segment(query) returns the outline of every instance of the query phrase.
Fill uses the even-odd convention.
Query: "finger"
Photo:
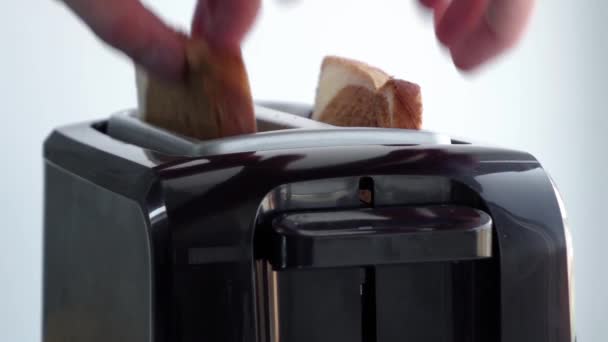
[[[534,0],[493,0],[488,8],[486,15],[486,19],[489,26],[496,34],[499,39],[511,45],[517,42],[526,28],[530,18],[534,4]]]
[[[437,27],[441,22],[446,11],[449,7],[451,3],[451,0],[438,0],[434,5],[434,16],[435,30],[437,30]]]
[[[87,24],[103,41],[125,53],[141,66],[163,78],[175,80],[181,77],[185,67],[185,57],[183,36],[170,28],[147,9],[137,0],[109,0],[101,1],[79,0],[65,0],[64,2],[78,15],[84,20]]]
[[[485,62],[499,55],[507,49],[506,45],[501,41],[497,37],[486,21],[483,21],[479,27],[462,40],[450,47],[450,52],[454,63],[457,68],[466,71],[473,69]]]
[[[192,24],[192,32],[193,36],[199,36],[203,37],[212,44],[227,47],[238,47],[253,24],[260,7],[260,0],[199,0],[195,12]]]
[[[440,20],[437,24],[436,33],[438,38],[444,45],[448,46],[461,39],[467,34],[472,31],[481,20],[488,6],[488,0],[454,0],[449,6]]]
[[[494,58],[514,46],[519,40],[529,20],[533,5],[533,1],[529,0],[496,0],[491,2],[487,10],[486,14],[474,30],[463,39],[450,47],[451,54],[455,64],[459,69],[466,70],[470,70]]]
[[[430,9],[435,9],[438,4],[444,1],[442,0],[419,0],[420,3],[424,6]]]
[[[451,0],[419,0],[422,5],[426,7],[433,12],[433,18],[435,25],[435,31],[437,28],[438,22],[439,24],[446,10],[451,2]]]

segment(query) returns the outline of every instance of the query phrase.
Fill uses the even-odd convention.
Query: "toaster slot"
[[[461,341],[455,333],[454,326],[454,309],[452,271],[452,264],[445,262],[435,262],[431,263],[415,263],[399,265],[380,266],[375,269],[376,297],[376,342],[393,342],[414,341],[437,342],[457,342]]]
[[[330,342],[341,341],[364,342],[361,324],[365,312],[361,294],[362,270],[356,267],[312,270],[299,270],[295,269],[279,271],[273,269],[269,263],[259,260],[256,266],[258,293],[258,340],[265,342],[287,341],[292,342]]]
[[[309,270],[292,270],[284,272],[277,272],[278,296],[278,314],[280,318],[278,331],[279,341],[298,342],[309,342],[313,341],[324,342],[346,341],[353,342],[362,342],[361,326],[362,308],[360,297],[360,285],[361,273],[359,268],[335,268],[337,269]]]
[[[114,139],[163,154],[192,157],[204,157],[213,155],[257,151],[335,146],[350,146],[387,144],[406,145],[450,145],[451,141],[450,137],[438,133],[418,130],[354,127],[339,127],[319,122],[302,116],[284,112],[257,105],[255,111],[258,132],[254,134],[247,134],[203,141],[183,136],[155,126],[141,120],[138,112],[133,110],[114,114],[102,128],[103,132]]]

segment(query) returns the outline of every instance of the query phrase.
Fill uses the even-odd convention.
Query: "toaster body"
[[[43,341],[101,341],[318,342],[342,340],[356,342],[438,341],[445,342],[573,342],[571,248],[563,209],[555,186],[535,157],[523,152],[476,145],[431,132],[383,129],[330,127],[260,108],[259,125],[266,130],[257,134],[204,142],[192,140],[143,124],[132,111],[106,119],[58,128],[47,138],[44,149],[45,171]]]

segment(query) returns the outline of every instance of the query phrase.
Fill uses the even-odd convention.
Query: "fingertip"
[[[504,42],[497,38],[495,34],[485,21],[474,31],[468,35],[462,40],[450,48],[452,59],[455,66],[460,70],[465,72],[469,72],[474,70],[496,58],[505,51],[507,47]]]
[[[488,6],[488,0],[460,0],[449,3],[440,19],[437,23],[436,32],[437,39],[442,43],[449,46],[460,40],[475,28],[482,20],[485,11]]]
[[[183,79],[186,71],[186,53],[185,36],[166,27],[158,27],[157,30],[142,31],[135,35],[131,38],[117,44],[133,61],[157,77],[161,78],[168,81],[179,81]]]
[[[261,0],[199,0],[192,21],[192,34],[196,37],[201,37],[207,40],[210,44],[226,47],[238,47],[253,25],[258,15],[261,5]]]
[[[131,57],[136,63],[154,75],[167,81],[176,82],[183,80],[186,69],[186,58],[184,48],[182,45],[177,45],[173,47],[167,46],[160,46],[156,48],[149,49],[139,54],[132,54]]]
[[[452,53],[451,55],[453,63],[455,67],[462,75],[467,76],[471,75],[476,68],[481,64],[478,63],[474,63],[469,60],[466,59],[468,58],[464,58],[460,55],[454,54]]]
[[[453,65],[459,72],[463,74],[467,74],[474,69],[478,65],[472,61],[468,53],[457,46],[450,49],[450,56],[452,60]]]

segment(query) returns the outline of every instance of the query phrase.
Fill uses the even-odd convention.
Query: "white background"
[[[608,224],[603,221],[608,183],[606,176],[608,137],[607,96],[604,80],[608,79],[608,41],[605,35],[608,2],[600,0],[539,0],[535,17],[528,34],[515,52],[473,76],[465,76],[456,71],[435,41],[430,21],[411,0],[324,1],[306,0],[295,6],[282,6],[278,1],[266,1],[262,14],[244,49],[254,94],[257,99],[278,99],[311,103],[322,55],[337,54],[360,59],[379,66],[396,76],[417,82],[422,86],[425,109],[425,128],[531,152],[539,159],[554,178],[564,197],[572,227],[576,261],[576,313],[579,342],[608,341],[608,277],[607,258]],[[3,149],[0,159],[0,341],[40,341],[42,166],[42,143],[47,134],[58,125],[107,116],[115,111],[136,105],[132,67],[126,59],[105,47],[57,1],[32,0],[28,1],[4,1],[0,7],[0,143]],[[187,27],[194,1],[157,0],[147,2],[175,25]]]

